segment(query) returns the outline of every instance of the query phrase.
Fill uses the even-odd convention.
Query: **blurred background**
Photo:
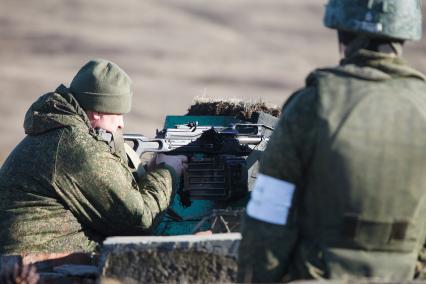
[[[184,114],[195,97],[232,98],[255,101],[260,99],[271,105],[281,105],[293,91],[303,86],[306,75],[316,67],[338,64],[339,57],[335,32],[322,27],[322,17],[326,0],[156,0],[47,0],[27,1],[19,0],[0,0],[0,166],[12,149],[24,136],[22,125],[26,110],[40,95],[53,90],[61,83],[68,85],[79,68],[91,58],[104,58],[114,61],[130,75],[134,84],[134,102],[132,112],[126,116],[126,132],[141,133],[151,137],[155,135],[155,129],[162,128],[166,114]],[[426,73],[426,38],[419,42],[406,44],[405,59],[421,71]]]

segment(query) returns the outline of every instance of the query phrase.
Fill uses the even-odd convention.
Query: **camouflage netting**
[[[233,100],[225,100],[206,98],[195,98],[193,105],[190,106],[186,115],[218,115],[233,116],[238,119],[245,120],[250,120],[253,113],[258,112],[264,112],[276,117],[280,115],[281,110],[279,107],[267,105],[266,103],[261,100],[254,102],[247,102],[235,99]]]

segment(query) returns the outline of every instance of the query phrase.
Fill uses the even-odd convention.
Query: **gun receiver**
[[[133,143],[133,148],[138,155],[142,155],[146,152],[167,152],[167,154],[182,154],[188,156],[188,167],[184,175],[184,185],[183,192],[189,195],[189,199],[227,200],[234,197],[244,195],[248,190],[248,169],[246,158],[258,145],[265,143],[270,139],[264,135],[264,131],[273,129],[261,124],[232,124],[228,127],[206,126],[198,126],[197,121],[186,124],[176,125],[175,128],[167,128],[157,132],[156,138],[150,138],[137,134],[125,134],[124,139]]]

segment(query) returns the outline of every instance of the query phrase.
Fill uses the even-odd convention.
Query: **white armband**
[[[294,184],[262,174],[258,174],[253,190],[251,194],[251,198],[247,206],[247,214],[251,217],[266,222],[279,225],[284,225],[287,223],[288,213],[292,203],[292,199],[295,188]]]

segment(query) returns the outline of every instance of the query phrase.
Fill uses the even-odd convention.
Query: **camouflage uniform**
[[[416,259],[425,241],[426,192],[425,188],[426,180],[426,91],[425,76],[407,66],[400,58],[381,53],[361,49],[354,52],[337,67],[317,70],[308,77],[306,87],[292,96],[283,107],[283,114],[263,156],[259,171],[263,174],[297,185],[286,225],[275,225],[246,216],[239,258],[239,281],[258,281],[265,282],[312,278],[375,277],[384,279],[405,280],[413,278]]]
[[[147,234],[163,211],[168,207],[176,180],[173,169],[166,166],[161,166],[147,174],[138,184],[128,167],[119,157],[113,154],[109,145],[92,128],[84,111],[66,87],[60,86],[56,91],[40,97],[30,108],[25,117],[24,128],[27,135],[9,156],[0,171],[0,243],[0,253],[5,254],[51,252],[94,251],[105,237],[113,235],[124,235]]]

